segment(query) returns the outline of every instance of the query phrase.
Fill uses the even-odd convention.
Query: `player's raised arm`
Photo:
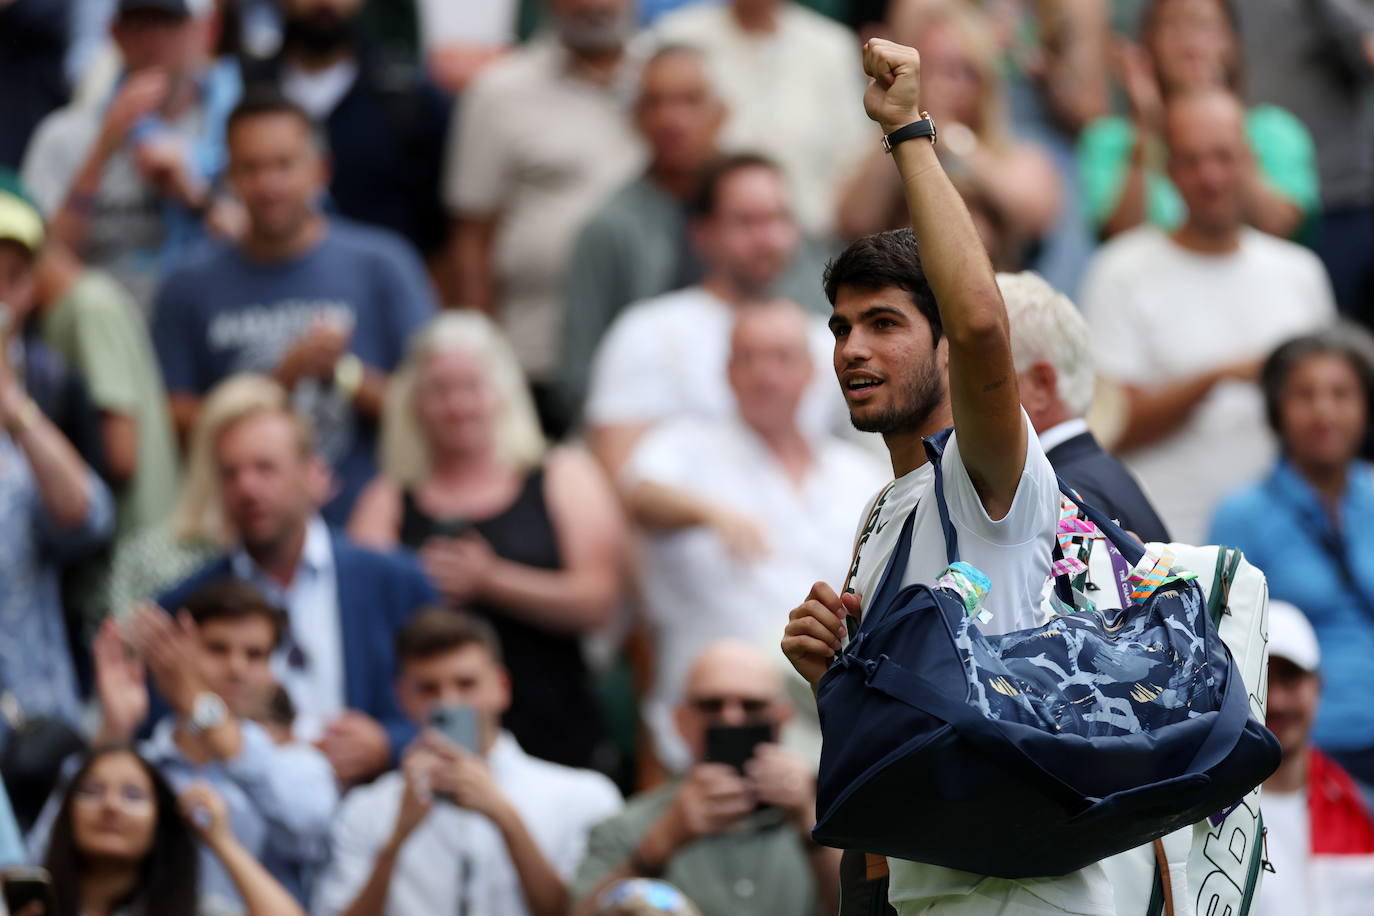
[[[1010,508],[1023,467],[1027,435],[1020,407],[1006,313],[989,259],[964,202],[942,168],[928,134],[913,128],[911,137],[903,140],[904,128],[924,120],[920,104],[920,56],[915,49],[876,38],[866,42],[862,59],[870,81],[864,100],[866,111],[888,137],[901,178],[912,224],[929,284],[934,294],[949,347],[949,382],[952,411],[963,461],[987,511],[994,520],[1003,517]]]

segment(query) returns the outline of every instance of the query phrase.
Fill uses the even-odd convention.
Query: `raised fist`
[[[882,39],[875,38],[867,41],[863,50],[864,69],[870,80],[864,98],[865,112],[888,133],[920,119],[920,55],[915,49]]]

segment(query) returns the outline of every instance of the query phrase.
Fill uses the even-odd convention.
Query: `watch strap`
[[[934,120],[930,116],[928,112],[921,111],[921,120],[908,124],[883,137],[884,152],[890,153],[898,145],[908,140],[919,138],[929,138],[933,146],[936,142],[937,131]]]

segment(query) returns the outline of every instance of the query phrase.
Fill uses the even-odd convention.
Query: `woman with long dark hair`
[[[246,912],[255,916],[304,916],[298,904],[235,839],[221,799],[207,785],[191,785],[179,799],[165,779],[132,749],[117,747],[93,751],[70,781],[51,832],[44,864],[52,876],[58,916],[187,916],[204,911],[199,896],[198,842],[204,842],[220,859],[240,892]]]

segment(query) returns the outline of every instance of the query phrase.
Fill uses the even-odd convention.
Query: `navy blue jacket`
[[[1123,528],[1138,535],[1145,542],[1170,542],[1170,538],[1162,521],[1135,479],[1120,460],[1103,450],[1091,432],[1085,432],[1064,442],[1047,452],[1047,457],[1059,476],[1080,494],[1086,502],[1117,520]]]
[[[393,762],[417,732],[414,726],[400,714],[394,695],[395,663],[394,645],[396,633],[417,609],[435,600],[436,593],[416,564],[402,556],[377,553],[352,544],[336,531],[330,532],[337,583],[346,705],[378,720],[390,736]],[[195,589],[216,580],[234,577],[229,557],[223,557],[198,571],[159,599],[159,604],[173,613]]]

